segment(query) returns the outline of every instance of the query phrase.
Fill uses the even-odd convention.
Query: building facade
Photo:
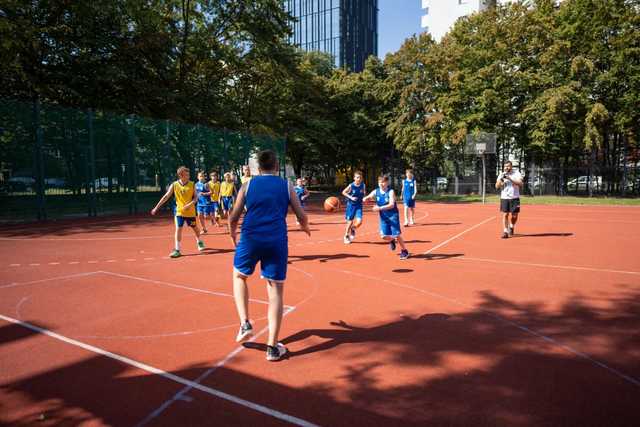
[[[460,17],[485,10],[492,5],[496,5],[496,0],[422,0],[422,4],[423,14],[421,18],[421,25],[424,30],[432,35],[435,41],[439,42],[449,31]],[[500,4],[506,0],[498,1]]]
[[[293,23],[293,33],[289,41],[306,51],[319,51],[328,53],[333,57],[335,66],[352,71],[362,71],[366,59],[371,55],[377,56],[378,48],[378,0],[284,0],[285,9],[297,20]]]

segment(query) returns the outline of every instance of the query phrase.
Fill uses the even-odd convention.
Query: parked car
[[[436,180],[436,186],[438,190],[446,190],[448,186],[448,179],[445,177],[437,177]]]
[[[580,176],[568,181],[567,186],[568,190],[584,191],[588,190],[589,176]],[[602,185],[602,176],[591,176],[591,185],[592,189],[599,189]]]
[[[103,177],[99,178],[95,178],[95,187],[98,189],[104,188],[108,188],[109,184],[109,180],[108,177]],[[116,177],[112,177],[111,182],[113,187],[118,185],[118,180]]]
[[[66,188],[66,180],[62,178],[47,178],[43,181],[45,182],[45,188],[62,189]]]
[[[16,192],[33,191],[36,182],[34,178],[25,176],[14,176],[7,181],[9,190],[11,192]]]

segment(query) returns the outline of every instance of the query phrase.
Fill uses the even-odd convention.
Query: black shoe
[[[405,260],[409,258],[409,254],[408,250],[404,249],[406,250],[402,250],[400,254],[400,260]]]
[[[515,231],[515,227],[510,227],[509,231],[509,235],[512,236],[513,236]]]
[[[509,236],[510,235],[506,232],[505,231],[502,235],[503,240],[504,239],[507,239]]]
[[[390,242],[390,249],[393,251],[395,251],[396,247],[396,243],[395,239],[392,239]]]
[[[253,330],[252,326],[248,320],[241,325],[236,338],[236,342],[240,342],[243,341],[253,335]]]
[[[281,343],[277,343],[276,346],[267,346],[266,359],[269,361],[277,361],[281,359],[286,355],[288,351],[286,347]]]

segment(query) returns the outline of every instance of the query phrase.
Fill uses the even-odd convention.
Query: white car
[[[581,176],[576,179],[569,180],[567,183],[567,188],[570,190],[575,190],[579,191],[584,190],[588,190],[589,176]],[[591,176],[591,189],[599,189],[602,185],[602,176]]]

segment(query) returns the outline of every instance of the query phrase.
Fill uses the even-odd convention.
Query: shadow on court
[[[571,233],[547,233],[527,234],[517,233],[512,236],[510,236],[511,238],[532,237],[565,237],[572,236],[575,234]]]
[[[456,313],[429,313],[419,316],[400,316],[386,323],[359,325],[348,321],[348,317],[321,327],[302,330],[283,339],[291,351],[290,359],[260,369],[260,375],[250,375],[250,364],[240,371],[225,365],[203,381],[203,385],[320,425],[451,426],[547,426],[551,425],[608,426],[640,426],[640,414],[637,409],[640,386],[632,382],[640,377],[637,354],[640,349],[640,291],[631,284],[625,289],[622,284],[614,296],[591,306],[590,300],[576,296],[549,307],[542,301],[515,302],[484,291],[476,308]],[[113,425],[136,425],[167,401],[166,409],[149,425],[211,425],[214,419],[216,425],[279,425],[279,420],[196,389],[188,392],[185,399],[170,400],[185,385],[135,368],[105,356],[85,353],[83,358],[65,364],[57,358],[50,369],[36,368],[31,375],[22,373],[14,379],[9,371],[0,381],[0,423],[13,426],[102,424]],[[568,343],[609,367],[610,371],[513,325],[518,323],[559,342]],[[186,360],[185,367],[169,372],[173,375],[193,381],[216,363],[190,364]],[[244,344],[251,350],[241,357],[264,360],[264,345]],[[179,347],[162,350],[187,359]],[[393,381],[400,370],[413,373],[401,381]],[[286,383],[289,375],[297,375],[294,387]],[[279,381],[264,379],[277,370]],[[27,364],[30,358],[3,353],[3,357],[22,357]],[[304,382],[297,376],[307,368]],[[11,337],[11,328],[0,331]],[[317,371],[308,366],[326,366]]]
[[[345,253],[339,253],[335,254],[328,254],[306,255],[289,255],[289,259],[288,264],[291,264],[304,261],[318,261],[324,263],[329,261],[333,261],[345,259],[364,258],[370,258],[370,255],[361,255]]]
[[[410,258],[416,259],[435,260],[441,260],[453,258],[465,256],[461,253],[448,254],[438,253],[430,253],[428,254],[411,254]]]
[[[380,240],[376,241],[358,241],[356,240],[351,243],[354,244],[360,244],[381,245],[389,245],[389,242]],[[411,240],[404,240],[405,244],[411,244],[426,243],[430,243],[433,241],[427,240],[423,240],[413,239]]]
[[[72,235],[81,235],[95,233],[103,233],[108,234],[130,232],[132,228],[147,227],[152,235],[156,225],[163,225],[172,224],[173,218],[167,215],[158,215],[154,217],[149,214],[141,214],[134,216],[111,216],[107,217],[68,219],[56,221],[35,222],[10,226],[4,226],[0,227],[0,237],[10,238],[33,237],[62,237]],[[172,236],[167,235],[169,239]]]
[[[39,335],[39,333],[32,330],[16,324],[10,323],[12,324],[6,324],[0,327],[0,346],[9,343],[20,340],[25,339]],[[47,326],[34,322],[28,321],[32,324],[46,330]]]

